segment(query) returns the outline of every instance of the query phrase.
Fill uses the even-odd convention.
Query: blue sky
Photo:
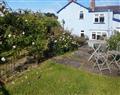
[[[9,5],[13,10],[20,9],[30,9],[34,11],[38,10],[44,12],[55,12],[59,10],[61,8],[70,1],[68,0],[6,0]],[[120,0],[96,0],[96,5],[120,5]],[[76,1],[88,7],[89,5],[89,0],[78,0]]]

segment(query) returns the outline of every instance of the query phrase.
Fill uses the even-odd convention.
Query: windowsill
[[[106,24],[103,22],[104,23],[98,22],[100,23],[94,22],[94,24]]]

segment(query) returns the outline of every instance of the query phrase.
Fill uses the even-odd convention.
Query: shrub
[[[19,53],[18,53],[14,53],[19,51],[17,51],[17,47],[21,52],[23,49],[27,49],[28,53],[33,56],[34,56],[40,61],[52,56],[58,55],[70,51],[77,49],[78,47],[84,43],[84,40],[78,37],[70,35],[72,34],[67,31],[64,31],[55,17],[52,16],[52,17],[48,15],[46,17],[44,14],[40,13],[34,13],[25,11],[22,13],[9,13],[3,17],[0,17],[0,35],[2,43],[0,46],[0,56],[2,57],[4,53],[4,57],[9,57],[14,55],[15,54],[16,54],[17,57]],[[6,53],[9,52],[11,53]]]
[[[110,38],[108,41],[108,42],[110,49],[116,50],[115,49],[117,48],[117,44],[120,40],[120,33],[117,33],[111,37]]]
[[[69,51],[74,51],[72,50],[79,49],[77,48],[85,42],[85,40],[83,41],[80,37],[72,36],[70,32],[66,31],[64,31],[60,28],[56,29],[54,29],[53,34],[49,39],[48,49],[50,50],[46,51],[50,53],[49,54],[50,56],[59,55]]]

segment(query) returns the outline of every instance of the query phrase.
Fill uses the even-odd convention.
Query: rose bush
[[[4,17],[0,17],[0,54],[0,58],[5,57],[5,58],[8,57],[15,55],[15,56],[19,56],[19,55],[21,51],[25,49],[28,51],[28,55],[30,55],[34,56],[40,61],[41,61],[49,57],[50,57],[70,51],[77,49],[78,47],[84,43],[84,39],[83,41],[81,38],[74,36],[73,36],[68,32],[64,30],[63,29],[58,22],[56,17],[42,14],[43,13],[37,13],[39,12],[34,13],[30,11],[26,12],[27,11],[20,13],[22,12],[16,13],[18,12],[10,13],[6,14]],[[19,53],[17,53],[15,52],[19,52]]]

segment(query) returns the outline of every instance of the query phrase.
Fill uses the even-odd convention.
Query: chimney
[[[95,0],[90,0],[90,7],[91,11],[95,11]]]

